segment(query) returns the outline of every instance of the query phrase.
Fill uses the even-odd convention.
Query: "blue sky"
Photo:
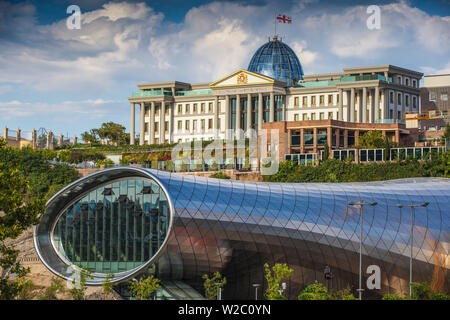
[[[306,74],[338,72],[345,67],[391,64],[430,74],[450,73],[450,0],[422,1],[324,1],[314,0],[280,1],[206,1],[158,0],[154,1],[52,0],[0,1],[0,127],[6,126],[13,130],[19,128],[29,135],[32,129],[43,127],[56,133],[73,136],[107,121],[115,121],[129,127],[130,121],[128,97],[139,82],[175,80],[187,82],[211,82],[240,68],[246,68],[252,55],[273,33],[273,17],[279,13],[292,16],[292,24],[278,25],[278,32],[298,55]],[[71,4],[79,5],[82,12],[82,30],[69,30],[66,26],[66,9]],[[369,5],[378,5],[381,10],[381,30],[369,30],[366,25],[367,16],[366,10]]]

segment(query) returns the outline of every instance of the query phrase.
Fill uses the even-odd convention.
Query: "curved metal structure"
[[[286,83],[288,87],[293,85],[299,80],[303,79],[303,72],[301,64],[296,54],[289,46],[282,42],[276,37],[274,38],[260,47],[255,53],[249,63],[248,70],[254,72],[268,76],[282,81]]]
[[[134,206],[126,207],[124,215],[128,217],[128,230],[131,247],[124,236],[117,244],[111,240],[109,261],[105,255],[105,244],[107,233],[101,233],[101,241],[85,243],[94,254],[91,261],[80,261],[95,266],[99,263],[121,263],[121,248],[129,246],[128,256],[133,264],[114,274],[114,281],[122,281],[150,267],[162,279],[180,279],[199,289],[203,285],[202,274],[219,271],[227,277],[228,283],[223,294],[224,298],[252,298],[254,294],[253,284],[258,283],[265,287],[263,263],[287,263],[294,271],[287,284],[286,294],[294,299],[304,286],[318,280],[335,289],[350,287],[354,290],[358,287],[360,218],[358,209],[347,204],[357,201],[377,202],[376,206],[363,208],[363,284],[369,275],[365,271],[370,264],[381,268],[381,290],[365,290],[364,298],[377,297],[386,293],[408,292],[410,251],[410,211],[397,205],[429,201],[427,208],[416,208],[413,230],[413,281],[429,281],[436,290],[449,291],[449,245],[450,179],[424,178],[365,183],[256,183],[205,178],[130,167],[118,167],[100,171],[81,179],[65,188],[48,201],[46,213],[35,230],[36,247],[43,262],[56,274],[69,278],[63,271],[66,266],[76,263],[62,254],[61,246],[55,242],[55,228],[70,205],[112,182],[120,180],[146,179],[159,186],[166,197],[170,223],[157,249],[137,256],[136,250],[146,250],[145,241],[151,241],[152,227],[143,222],[152,213],[134,199]],[[93,219],[93,229],[98,230],[109,225],[120,230],[120,225],[114,224],[115,211],[104,211],[101,219]],[[82,228],[59,229],[59,238],[73,238],[75,233],[83,234]],[[122,196],[130,204],[133,198],[119,190],[111,199],[112,204]],[[98,284],[107,273],[99,268],[96,277],[90,284]],[[134,226],[149,227],[151,237],[147,239]],[[324,279],[324,269],[327,265],[334,276],[329,280]],[[97,216],[94,205],[87,212]],[[103,210],[109,207],[103,198]],[[140,192],[135,186],[135,196]],[[70,224],[71,220],[66,218],[65,223]],[[118,254],[112,256],[114,249]]]

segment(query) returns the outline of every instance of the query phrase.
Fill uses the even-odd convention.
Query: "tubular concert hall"
[[[336,144],[336,148],[344,147],[350,143],[346,136],[354,137],[368,130],[380,130],[392,140],[399,142],[411,132],[405,127],[404,116],[406,112],[420,112],[420,97],[419,82],[423,75],[422,73],[390,65],[344,68],[343,72],[322,74],[304,75],[300,61],[293,50],[278,37],[275,36],[257,50],[250,60],[247,70],[240,69],[216,81],[192,84],[176,81],[137,84],[139,91],[134,92],[128,99],[131,104],[131,144],[135,144],[135,104],[139,105],[139,145],[152,144],[186,142],[202,140],[241,138],[250,134],[250,129],[257,131],[262,130],[264,125],[271,128],[281,122],[288,123],[288,127],[305,136],[314,136],[316,142],[318,135],[333,135],[342,138]],[[297,145],[293,153],[307,153],[318,151],[307,148],[307,139],[303,138],[304,145]]]
[[[223,299],[254,299],[254,284],[260,284],[263,291],[266,287],[263,270],[263,264],[286,263],[294,270],[284,294],[293,300],[305,286],[317,280],[336,290],[350,286],[355,294],[358,287],[360,226],[362,227],[362,260],[364,299],[377,298],[386,293],[401,294],[408,291],[411,229],[413,237],[412,255],[413,263],[413,281],[428,281],[435,290],[449,292],[449,244],[450,180],[441,178],[424,178],[364,183],[263,183],[225,180],[191,176],[133,167],[117,167],[99,171],[80,179],[61,190],[48,201],[46,211],[34,232],[35,246],[42,261],[54,274],[71,280],[70,266],[81,265],[92,270],[93,279],[88,279],[89,285],[100,285],[108,274],[114,274],[112,282],[123,282],[143,272],[155,275],[162,282],[161,299],[188,299],[201,298],[203,282],[202,274],[218,271],[227,277],[227,284],[223,292]],[[368,275],[365,271],[369,265],[378,265],[381,271],[381,289],[368,290],[365,285]],[[403,205],[429,201],[428,207],[416,208],[415,217],[411,222],[409,208],[398,208],[399,204]],[[377,206],[364,207],[362,225],[358,207],[349,206],[348,201],[377,202]],[[328,265],[333,275],[328,281],[324,277],[324,269]]]

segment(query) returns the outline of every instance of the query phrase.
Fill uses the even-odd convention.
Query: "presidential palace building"
[[[247,69],[240,69],[216,81],[192,84],[176,81],[137,84],[139,91],[134,92],[128,99],[131,104],[131,144],[136,144],[135,113],[135,104],[140,106],[139,145],[184,142],[199,140],[242,138],[251,133],[247,129],[261,130],[264,124],[279,122],[290,124],[289,128],[304,128],[313,132],[321,132],[321,124],[325,124],[333,130],[350,131],[379,130],[398,141],[400,136],[409,134],[404,125],[404,112],[418,112],[420,107],[420,98],[419,82],[423,75],[422,73],[390,65],[344,68],[342,72],[336,73],[304,75],[300,61],[292,49],[279,38],[275,36],[255,52]]]

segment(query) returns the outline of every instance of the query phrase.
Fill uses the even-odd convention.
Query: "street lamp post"
[[[219,281],[218,283],[216,283],[217,288],[218,286],[218,293],[217,300],[222,300],[221,297],[222,299],[221,290],[221,285],[222,285]]]
[[[258,287],[260,287],[260,284],[253,284],[253,287],[255,287],[255,300],[258,300]]]
[[[352,206],[356,206],[359,208],[360,222],[360,236],[359,259],[359,287],[358,292],[359,300],[362,300],[362,290],[363,292],[362,285],[362,236],[363,216],[363,206],[366,205],[374,206],[378,204],[375,202],[355,201],[357,202],[348,202],[348,205]]]
[[[424,207],[428,206],[429,202],[423,202],[425,203],[416,204],[410,203],[412,204],[397,204],[396,206],[401,209],[401,208],[406,207],[410,207],[410,211],[411,219],[410,217],[411,222],[410,229],[410,275],[409,292],[410,298],[412,295],[412,269],[413,249],[413,236],[414,214],[414,208],[417,207]]]

